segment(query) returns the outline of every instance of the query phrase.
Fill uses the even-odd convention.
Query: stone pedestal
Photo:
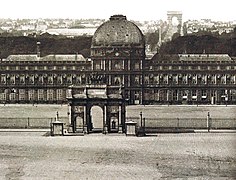
[[[104,132],[102,133],[107,134],[108,132],[108,128],[106,124],[104,127]]]
[[[83,128],[83,132],[84,134],[88,134],[88,129],[87,125],[84,125]]]
[[[123,132],[122,128],[123,130],[121,123],[118,128],[118,133],[120,134],[124,133]]]
[[[129,136],[127,135],[132,136],[136,136],[136,128],[137,122],[129,121],[125,123],[126,125],[126,135]]]
[[[52,123],[52,135],[55,136],[63,136],[64,134],[64,130],[63,132],[64,127],[64,123],[59,121],[56,121]]]

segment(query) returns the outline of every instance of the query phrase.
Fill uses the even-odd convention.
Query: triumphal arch
[[[125,118],[126,110],[125,105],[126,103],[123,97],[123,92],[124,90],[122,86],[109,86],[105,84],[87,84],[89,85],[76,86],[72,86],[69,88],[67,98],[69,102],[70,108],[71,121],[71,125],[73,133],[83,132],[85,134],[97,132],[101,132],[105,134],[108,133],[123,133],[125,130]]]

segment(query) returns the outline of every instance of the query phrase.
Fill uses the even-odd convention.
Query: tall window
[[[24,84],[25,82],[25,75],[20,75],[20,84]]]
[[[216,75],[212,75],[211,78],[211,82],[212,84],[216,84],[216,80],[217,76]]]
[[[207,90],[202,90],[202,98],[206,98],[207,96]]]
[[[183,99],[188,99],[188,90],[184,90],[183,93]]]
[[[49,75],[48,78],[48,84],[53,84],[53,75]]]
[[[7,75],[3,74],[1,76],[1,84],[6,84],[6,76]]]
[[[178,100],[178,90],[174,90],[173,93],[173,100],[176,101]]]
[[[59,75],[57,77],[57,84],[62,84],[63,82],[62,77],[63,76]]]
[[[101,63],[99,62],[94,62],[95,71],[96,70],[101,70]]]
[[[39,101],[43,101],[44,99],[44,90],[43,89],[39,89],[38,92],[38,99]]]
[[[30,75],[29,79],[29,83],[32,84],[34,84],[34,75]]]
[[[149,84],[149,76],[147,75],[145,75],[144,80],[144,84]]]
[[[193,84],[197,84],[197,80],[198,78],[196,74],[193,74],[192,77],[192,82]]]
[[[11,75],[10,78],[10,84],[15,84],[15,75]]]
[[[140,84],[139,80],[139,76],[137,75],[136,74],[134,81],[135,84]]]
[[[141,63],[137,62],[135,64],[135,68],[134,66],[135,70],[139,70],[140,68],[140,64]]]
[[[114,62],[113,68],[114,67],[113,69],[116,70],[122,70],[123,68],[123,61],[119,61],[121,60],[117,61],[119,60],[115,61]]]
[[[25,100],[25,90],[23,89],[19,89],[19,98],[20,102],[21,100]]]
[[[157,76],[154,76],[153,80],[154,82],[154,84],[159,84],[159,75],[155,75]]]
[[[178,75],[173,75],[173,84],[178,84]]]
[[[0,93],[0,100],[6,100],[6,93]]]
[[[82,83],[82,79],[81,75],[78,75],[76,78],[76,84],[81,84]]]
[[[51,101],[55,98],[53,98],[54,93],[53,95],[53,89],[48,89],[47,92],[47,100]]]
[[[164,75],[163,79],[163,83],[165,84],[169,84],[168,83],[169,76],[168,75]]]
[[[120,85],[121,83],[121,78],[117,76],[115,77],[114,78],[114,84],[116,85]]]
[[[221,83],[224,84],[226,84],[226,78],[227,78],[225,74],[223,75],[222,75],[221,79]]]
[[[197,100],[197,90],[192,90],[192,100]]]
[[[184,74],[183,77],[183,84],[188,84],[188,75]]]
[[[57,89],[56,96],[57,94],[57,100],[63,100],[63,90],[61,89]]]
[[[34,89],[33,91],[32,89],[28,91],[28,100],[32,101],[33,99],[34,101]]]

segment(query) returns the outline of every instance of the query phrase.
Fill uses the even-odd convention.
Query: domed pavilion
[[[103,81],[100,83],[104,83],[108,85],[120,85],[124,86],[125,90],[125,95],[126,99],[129,99],[129,103],[133,104],[137,104],[141,103],[142,95],[142,63],[145,58],[145,41],[144,36],[141,31],[135,23],[127,20],[126,16],[120,15],[112,15],[109,20],[101,25],[96,31],[93,37],[92,41],[91,50],[92,70],[96,73],[103,77]]]

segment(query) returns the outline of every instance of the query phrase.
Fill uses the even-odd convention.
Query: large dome
[[[129,45],[133,44],[138,45],[144,45],[144,39],[143,35],[141,31],[135,24],[131,22],[126,19],[126,16],[120,15],[115,15],[110,17],[110,20],[104,23],[99,27],[98,28],[95,33],[92,40],[92,47],[99,46],[103,46],[124,45]]]

